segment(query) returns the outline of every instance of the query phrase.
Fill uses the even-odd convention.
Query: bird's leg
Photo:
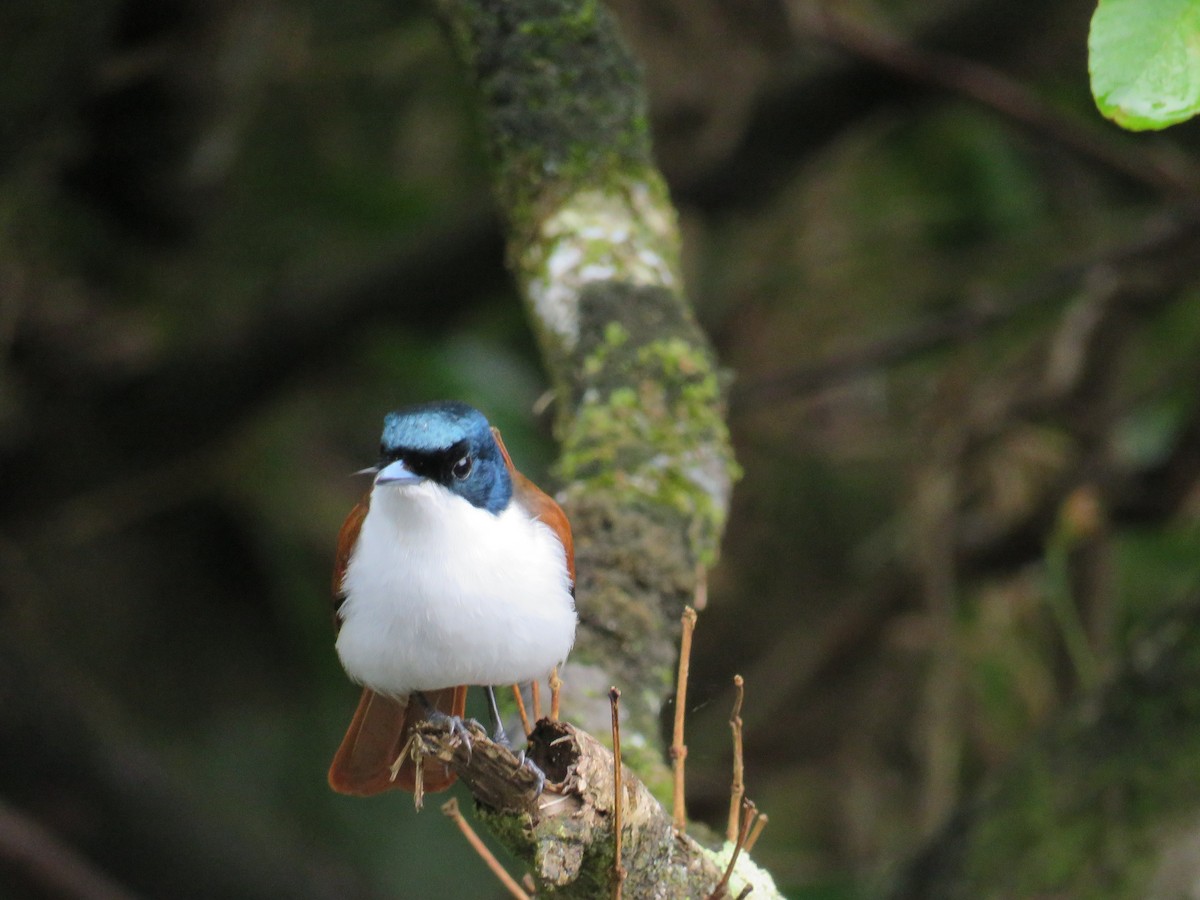
[[[493,686],[488,685],[484,687],[488,703],[489,718],[492,726],[492,741],[512,750],[512,745],[503,727]],[[543,792],[546,779],[545,773],[530,759],[526,756],[526,752],[523,748],[517,755],[520,765],[530,771],[537,779],[536,793],[539,795]]]
[[[451,736],[459,739],[465,746],[469,755],[472,749],[469,730],[462,717],[449,715],[433,706],[421,691],[415,691],[412,695],[421,706],[424,720],[436,726],[444,727],[450,732]]]
[[[492,732],[492,741],[511,749],[512,745],[503,726],[494,689],[492,685],[485,685],[484,689],[488,704],[488,711]]]

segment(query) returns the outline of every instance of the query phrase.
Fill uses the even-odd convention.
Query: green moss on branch
[[[566,480],[613,495],[619,503],[649,508],[689,524],[688,546],[694,561],[711,563],[715,558],[731,483],[740,474],[729,448],[729,437],[722,413],[720,378],[706,341],[679,298],[665,289],[636,287],[614,282],[585,289],[580,371],[572,383],[576,385],[575,413],[565,434],[561,471]]]
[[[652,167],[648,124],[637,64],[617,33],[606,8],[597,0],[526,0],[520,4],[504,0],[438,0],[443,20],[449,22],[454,43],[474,78],[481,97],[490,155],[496,168],[496,187],[502,208],[517,236],[530,234],[542,211],[564,193],[588,185],[604,186],[613,182],[617,173],[639,172]]]

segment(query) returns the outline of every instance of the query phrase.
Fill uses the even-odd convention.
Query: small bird
[[[484,686],[498,736],[502,738],[492,685],[540,680],[565,660],[575,636],[573,541],[568,520],[558,504],[515,469],[498,433],[479,411],[461,402],[442,401],[401,409],[385,416],[378,464],[370,491],[350,513],[340,531],[333,581],[337,654],[350,678],[364,687],[358,707],[329,771],[329,784],[341,794],[372,795],[395,787],[413,792],[417,774],[412,760],[397,760],[417,722],[447,717],[460,728],[468,685]],[[423,790],[440,791],[452,785],[455,777],[440,761],[423,761]]]

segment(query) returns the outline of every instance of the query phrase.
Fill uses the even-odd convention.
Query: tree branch
[[[856,56],[830,60],[814,52],[813,42],[798,45],[789,63],[778,68],[791,76],[772,81],[758,97],[740,140],[729,154],[706,168],[671,179],[679,201],[710,213],[729,213],[764,201],[813,154],[865,118],[891,106],[910,105],[923,96],[924,86],[912,80],[895,78],[890,72]],[[908,37],[913,44],[993,64],[1019,55],[1029,38],[1044,29],[1055,12],[1055,6],[1029,0],[1001,4],[970,0],[936,5]]]
[[[581,629],[563,678],[563,714],[595,733],[607,732],[612,712],[604,700],[610,684],[626,688],[621,729],[628,768],[622,767],[624,891],[636,897],[692,897],[717,889],[722,872],[701,848],[674,828],[670,817],[631,768],[666,791],[670,784],[658,718],[675,658],[679,615],[693,595],[703,565],[714,561],[736,472],[724,415],[723,393],[713,354],[683,294],[677,221],[662,178],[653,163],[639,71],[599,0],[439,0],[438,10],[476,86],[507,234],[507,256],[525,300],[557,398],[564,503],[575,531]],[[530,739],[531,756],[552,782],[540,798],[508,755],[477,739],[472,750],[432,743],[419,749],[448,758],[488,812],[485,817],[501,841],[535,867],[535,879],[563,896],[610,897],[613,891],[613,758],[594,738],[570,725],[540,722]]]
[[[507,227],[508,262],[516,274],[558,398],[558,433],[564,447],[559,472],[567,484],[562,497],[577,536],[578,593],[583,627],[563,678],[565,714],[597,734],[607,730],[608,704],[592,701],[614,684],[627,688],[623,730],[629,750],[644,748],[635,766],[653,780],[669,784],[658,726],[659,692],[628,687],[670,684],[680,612],[693,595],[698,563],[714,560],[736,469],[723,416],[722,390],[713,355],[683,295],[676,216],[652,159],[638,69],[602,3],[559,0],[441,0],[437,7],[476,86],[495,173],[496,192]]]
[[[82,491],[96,491],[95,472],[104,471],[110,483],[195,452],[198,434],[209,447],[228,435],[295,379],[337,359],[343,337],[397,312],[397,296],[403,293],[405,321],[444,329],[455,321],[447,312],[446,296],[480,297],[501,282],[501,251],[494,218],[475,210],[400,249],[395,258],[349,283],[285,291],[258,311],[258,315],[238,334],[224,327],[196,338],[183,352],[166,355],[150,369],[103,378],[79,368],[75,355],[54,341],[56,336],[25,329],[20,339],[21,380],[36,394],[66,383],[78,386],[33,420],[28,434],[16,448],[0,448],[0,465],[12,487],[0,500],[0,521],[23,521],[32,510],[44,510]],[[90,436],[86,446],[73,437],[84,431]]]
[[[569,724],[542,719],[530,737],[527,755],[546,775],[546,789],[538,794],[538,777],[505,747],[493,742],[479,726],[471,727],[470,747],[442,725],[420,725],[414,752],[443,760],[466,783],[479,804],[480,817],[517,857],[531,865],[536,884],[564,898],[610,897],[614,888],[614,856],[615,770],[613,753],[586,733]],[[627,896],[670,900],[710,895],[722,882],[724,871],[729,866],[729,891],[735,897],[754,879],[755,897],[779,896],[753,866],[731,864],[731,851],[720,856],[675,830],[669,814],[627,766],[622,766],[622,863],[628,874],[623,886]]]
[[[912,326],[864,346],[833,354],[825,359],[788,371],[739,382],[731,393],[732,412],[737,416],[767,405],[785,402],[919,358],[923,354],[981,338],[995,329],[1071,296],[1095,273],[1104,272],[1121,286],[1121,303],[1138,310],[1156,309],[1193,281],[1194,272],[1189,262],[1200,249],[1200,220],[1190,213],[1176,217],[1154,217],[1136,237],[1079,261],[1066,263],[1006,296],[965,303],[961,308],[917,321]]]
[[[1049,106],[1020,83],[993,68],[952,54],[923,50],[886,33],[834,13],[824,4],[819,5],[816,12],[805,20],[812,33],[844,51],[921,84],[940,89],[984,106],[1026,129],[1153,191],[1194,201],[1200,192],[1200,173],[1180,154],[1168,156],[1153,148],[1139,147],[1076,120]]]

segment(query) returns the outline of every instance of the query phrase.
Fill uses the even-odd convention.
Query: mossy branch
[[[508,257],[527,305],[558,400],[557,429],[564,449],[558,471],[565,485],[561,496],[577,537],[578,596],[583,624],[571,661],[564,673],[564,714],[599,734],[606,728],[608,685],[637,686],[624,705],[630,744],[652,748],[638,767],[657,784],[670,785],[659,751],[658,708],[670,689],[679,614],[691,598],[700,566],[714,561],[736,470],[724,418],[723,387],[714,356],[683,295],[677,217],[652,158],[640,72],[603,4],[589,0],[438,0],[437,9],[476,87],[501,210],[507,224]]]
[[[673,896],[648,887],[671,882],[660,867],[689,866],[697,848],[678,834],[657,801],[669,797],[672,782],[659,725],[660,707],[672,689],[681,611],[692,601],[699,578],[715,559],[737,471],[724,418],[724,384],[711,349],[684,296],[676,213],[652,157],[640,71],[600,0],[436,0],[437,10],[476,88],[500,209],[506,223],[507,256],[534,327],[558,402],[557,431],[563,447],[558,473],[564,485],[559,495],[575,532],[580,632],[562,679],[563,716],[594,734],[608,734],[608,686],[620,685],[624,760],[641,778],[628,777],[627,819],[643,838],[625,833],[626,896]],[[503,818],[490,820],[502,840],[526,859],[556,858],[580,879],[593,855],[611,857],[595,871],[610,875],[612,841],[580,841],[576,818],[549,815],[544,804],[521,813],[540,823],[511,828]],[[590,798],[578,809],[594,809],[589,829],[602,829],[612,800],[595,786],[611,783],[612,758],[590,768],[606,751],[580,731],[568,732]],[[710,862],[700,883],[715,887],[722,873]],[[598,881],[592,881],[568,896],[600,896]],[[550,873],[538,862],[539,877],[558,886]],[[490,809],[504,808],[477,794]]]

